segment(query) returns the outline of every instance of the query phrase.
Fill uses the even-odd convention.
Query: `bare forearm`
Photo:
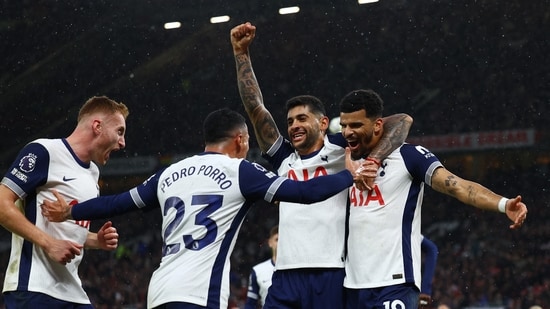
[[[88,235],[84,245],[86,247],[84,248],[93,249],[99,249],[100,245],[99,247],[98,237],[97,233],[88,232]]]
[[[384,133],[377,146],[373,149],[369,155],[369,157],[376,159],[380,162],[384,159],[397,148],[404,143],[407,137],[413,121],[412,117],[406,114],[397,114],[385,118],[384,123]]]
[[[11,232],[22,237],[27,240],[38,246],[43,248],[48,246],[48,243],[51,237],[43,231],[38,228],[33,224],[12,204],[7,203],[0,206],[4,209],[0,215],[0,224],[5,228]]]
[[[441,166],[435,170],[432,176],[432,188],[439,192],[449,195],[456,198],[462,202],[476,207],[480,209],[505,213],[508,218],[514,223],[510,225],[511,230],[522,226],[527,216],[527,206],[523,203],[520,195],[510,199],[504,197],[493,192],[487,188],[477,183],[463,179],[453,174]]]
[[[239,93],[245,109],[251,117],[255,109],[263,105],[263,97],[253,70],[249,54],[247,53],[242,53],[235,55],[237,74],[237,78]]]
[[[435,190],[453,197],[466,204],[485,210],[498,211],[498,204],[502,196],[498,195],[487,188],[477,183],[463,179],[449,172],[442,168],[438,168],[434,173],[433,180],[438,179],[439,176],[443,177],[443,181],[437,181],[432,184],[432,186]]]
[[[239,93],[245,109],[253,125],[258,143],[262,151],[267,151],[280,135],[279,131],[272,116],[263,104],[263,97],[257,79],[256,79],[248,53],[241,53],[235,55],[237,71],[237,77]]]

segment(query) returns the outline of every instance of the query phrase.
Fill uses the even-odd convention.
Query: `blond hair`
[[[95,113],[114,114],[119,113],[123,115],[125,120],[129,114],[129,110],[125,104],[117,102],[105,96],[94,96],[87,100],[83,106],[80,109],[77,119],[79,123],[86,115],[90,115]]]

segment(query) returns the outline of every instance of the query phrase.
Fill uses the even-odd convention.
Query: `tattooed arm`
[[[371,190],[373,187],[375,179],[382,162],[390,153],[403,144],[407,136],[413,121],[412,117],[406,114],[394,114],[383,119],[384,132],[381,138],[375,147],[370,153],[360,168],[356,172],[354,179],[356,186],[359,190]]]
[[[368,157],[374,159],[379,162],[381,162],[393,151],[404,143],[408,135],[411,126],[413,122],[413,118],[406,114],[400,113],[402,114],[396,114],[383,118],[384,133],[377,145],[370,153]]]
[[[263,97],[253,70],[248,48],[255,36],[256,27],[248,23],[235,26],[231,31],[231,41],[236,62],[238,89],[245,109],[252,123],[259,146],[262,152],[266,152],[275,142],[281,135],[271,114],[266,108],[263,102]]]
[[[431,179],[431,185],[433,189],[437,191],[453,197],[457,199],[463,203],[471,205],[484,210],[499,211],[499,204],[503,197],[495,193],[478,183],[463,179],[455,175],[443,167],[439,167],[434,172]],[[526,218],[527,210],[526,206],[521,200],[521,196],[506,200],[504,205],[506,214],[513,223],[510,228],[514,229],[520,227]]]

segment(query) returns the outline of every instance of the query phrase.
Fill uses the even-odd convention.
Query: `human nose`
[[[295,120],[290,120],[288,123],[288,129],[292,131],[293,130],[297,127],[298,127],[298,122]]]
[[[121,136],[119,139],[119,143],[118,141],[120,149],[126,148],[125,147],[125,140],[124,136]]]
[[[344,126],[341,127],[341,132],[344,137],[346,137],[352,134],[352,132],[348,127]]]

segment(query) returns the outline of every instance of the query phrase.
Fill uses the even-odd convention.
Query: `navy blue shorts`
[[[302,269],[280,270],[275,271],[272,277],[272,284],[269,289],[264,309],[281,309],[288,308],[297,309],[302,308],[307,309],[311,308],[320,309],[343,309],[345,304],[343,282],[345,275],[345,270],[342,268],[316,268],[314,269]]]
[[[414,309],[418,308],[419,294],[418,288],[413,284],[400,284],[385,287],[362,289],[346,289],[345,293],[347,309],[368,309],[377,308],[408,309]]]
[[[170,302],[156,307],[153,309],[203,309],[208,307],[206,307],[200,306],[195,304],[180,302]]]
[[[68,309],[93,309],[94,307],[90,304],[82,304],[74,303],[58,299],[42,293],[27,291],[12,291],[4,293],[4,298],[6,309],[30,309],[45,308]]]

